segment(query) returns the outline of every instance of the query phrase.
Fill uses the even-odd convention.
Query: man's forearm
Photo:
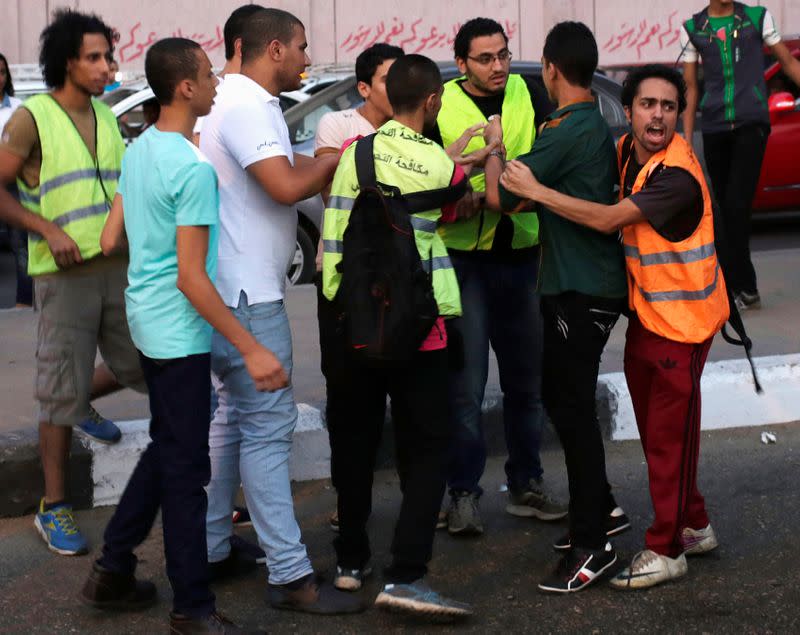
[[[486,157],[484,168],[485,182],[485,207],[490,210],[498,212],[502,212],[499,190],[499,180],[504,168],[505,163],[501,156],[497,154],[491,154]]]
[[[0,219],[12,226],[23,229],[29,232],[46,235],[54,224],[37,214],[31,212],[22,206],[4,187],[0,187]]]
[[[613,233],[625,224],[615,211],[620,206],[616,205],[606,205],[569,196],[552,189],[541,186],[541,191],[536,193],[535,200],[555,213],[571,221],[603,233]]]
[[[178,287],[195,309],[208,323],[228,340],[243,356],[258,346],[257,340],[243,327],[225,304],[205,271],[204,270],[183,276],[179,276]]]

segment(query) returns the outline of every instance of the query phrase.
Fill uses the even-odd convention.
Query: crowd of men
[[[67,500],[65,477],[73,425],[100,441],[115,442],[120,431],[90,409],[90,400],[124,386],[149,393],[151,438],[104,533],[103,547],[79,596],[86,605],[105,610],[143,609],[157,601],[155,585],[135,578],[136,554],[161,510],[167,573],[174,594],[171,632],[244,632],[217,611],[211,582],[266,561],[269,603],[276,608],[323,614],[358,613],[368,606],[360,590],[373,568],[368,530],[375,460],[390,397],[402,501],[377,606],[442,619],[466,618],[473,607],[432,590],[426,581],[437,526],[455,536],[484,533],[479,504],[486,451],[481,416],[490,345],[498,357],[507,446],[508,514],[550,521],[569,517],[569,530],[553,545],[561,559],[537,585],[543,592],[578,592],[607,572],[618,560],[610,538],[631,526],[611,492],[594,398],[602,351],[621,313],[628,317],[624,367],[647,463],[655,518],[641,552],[609,581],[619,589],[646,588],[687,574],[687,558],[718,546],[697,483],[700,429],[700,379],[712,340],[735,306],[754,308],[757,292],[744,262],[737,265],[731,294],[715,246],[713,199],[690,141],[675,133],[679,117],[697,98],[677,70],[651,64],[630,72],[620,97],[632,130],[615,144],[590,88],[599,58],[595,37],[582,22],[561,22],[548,31],[542,53],[542,84],[512,72],[508,38],[501,25],[488,17],[468,20],[455,37],[454,56],[461,76],[444,84],[435,62],[387,44],[376,44],[359,54],[355,69],[362,105],[321,119],[312,158],[294,154],[277,95],[298,88],[309,59],[304,25],[290,13],[249,4],[234,11],[225,25],[226,65],[219,78],[198,43],[182,38],[161,39],[148,50],[144,69],[159,106],[157,119],[126,152],[113,113],[97,97],[108,83],[114,33],[98,16],[59,9],[41,36],[41,66],[52,92],[30,98],[9,118],[0,143],[0,179],[19,185],[18,200],[0,188],[0,217],[29,232],[29,263],[39,315],[36,389],[45,491],[33,524],[52,551],[71,556],[89,551]],[[293,508],[288,463],[297,411],[291,385],[292,343],[283,295],[295,242],[296,202],[319,192],[327,202],[318,257],[318,319],[336,509],[331,516],[337,564],[332,582],[323,582],[312,567]],[[397,304],[419,300],[429,311],[399,363],[375,364],[358,338],[367,323],[358,312],[359,268],[401,252],[418,272]],[[800,77],[766,10],[717,0],[686,24],[690,87],[697,56],[730,55],[703,45],[720,28],[744,46],[765,33],[792,77]],[[545,411],[563,446],[569,486],[568,504],[556,500],[545,482],[538,451]],[[248,544],[233,534],[234,502],[241,486],[259,545]],[[404,204],[389,241],[368,232],[376,200],[388,215]],[[764,113],[737,92],[738,111],[758,115],[727,134],[734,136],[763,125]],[[358,252],[359,234],[376,245]],[[373,280],[367,296],[385,293]],[[98,347],[107,365],[94,367]]]

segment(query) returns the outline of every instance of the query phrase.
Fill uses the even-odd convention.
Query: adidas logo
[[[659,360],[659,364],[666,370],[673,369],[677,367],[677,362],[668,357],[662,360]]]

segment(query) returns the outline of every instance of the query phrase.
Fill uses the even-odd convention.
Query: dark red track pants
[[[646,534],[646,548],[673,559],[683,552],[679,535],[685,527],[700,529],[709,525],[703,498],[697,488],[697,469],[699,453],[701,406],[700,379],[713,337],[700,344],[689,344],[671,341],[645,329],[635,316],[631,316],[627,331],[624,361],[624,368],[648,469],[650,492],[655,514],[654,522]]]

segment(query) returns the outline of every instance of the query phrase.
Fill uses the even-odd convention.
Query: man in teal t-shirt
[[[204,488],[210,480],[209,441],[211,326],[240,350],[257,390],[275,390],[288,384],[281,363],[246,331],[222,301],[213,284],[216,263],[217,185],[215,170],[189,141],[197,118],[210,112],[218,83],[207,56],[196,42],[181,38],[167,38],[150,47],[145,60],[146,76],[162,109],[158,121],[135,142],[123,159],[123,175],[100,241],[105,254],[127,245],[130,253],[126,299],[127,316],[149,391],[151,415],[150,444],[143,452],[104,535],[104,548],[80,594],[84,603],[99,609],[120,610],[143,608],[157,600],[154,584],[135,580],[136,558],[132,551],[146,538],[161,507],[167,570],[174,597],[169,629],[174,633],[216,632],[228,622],[216,613],[214,596],[209,587],[206,539],[207,498]]]
[[[553,545],[565,555],[555,572],[538,584],[541,590],[567,593],[584,588],[615,562],[616,556],[607,537],[629,528],[629,521],[613,497],[606,477],[604,447],[594,404],[601,353],[627,299],[627,283],[623,253],[618,236],[600,233],[562,218],[541,207],[540,216],[542,259],[539,277],[544,331],[543,370],[543,403],[563,445],[570,489],[569,532]],[[517,158],[543,182],[561,192],[608,204],[614,202],[614,188],[617,182],[617,161],[612,135],[592,96],[591,84],[598,58],[596,41],[586,25],[574,22],[558,23],[546,37],[543,54],[543,80],[551,98],[559,106],[548,118],[530,153]],[[499,205],[508,213],[531,203],[504,188],[504,178],[500,176]],[[487,176],[487,201],[493,198]]]

